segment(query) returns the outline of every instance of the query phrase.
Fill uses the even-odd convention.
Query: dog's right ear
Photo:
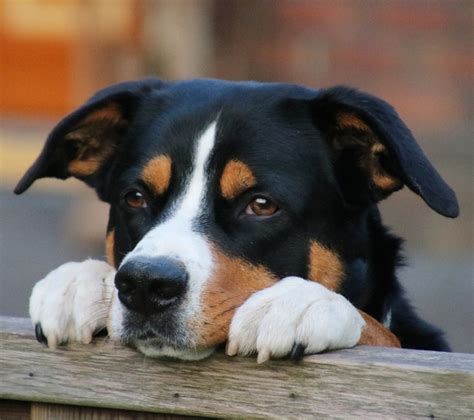
[[[380,201],[401,188],[405,185],[424,200],[426,204],[439,214],[453,218],[458,217],[459,209],[456,195],[429,161],[408,128],[390,105],[381,99],[366,93],[342,86],[320,90],[310,102],[312,120],[321,133],[330,151],[337,178],[346,201],[356,208]]]
[[[84,105],[63,119],[53,130],[49,136],[41,153],[35,162],[24,175],[14,190],[15,194],[20,194],[27,190],[37,179],[48,177],[63,179],[73,176],[85,182],[92,187],[96,187],[101,175],[127,135],[129,128],[133,121],[137,109],[144,97],[148,95],[151,90],[160,88],[163,82],[151,79],[137,82],[127,82],[115,85],[98,92]]]

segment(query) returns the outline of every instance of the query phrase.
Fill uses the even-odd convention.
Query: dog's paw
[[[356,345],[360,337],[365,322],[357,310],[347,299],[317,283],[296,277],[287,277],[271,287],[261,290],[250,297],[236,312],[231,322],[227,347],[227,354],[232,356],[237,354],[246,355],[258,352],[257,362],[262,363],[271,357],[276,358],[288,356],[294,359],[299,359],[305,354],[313,354],[327,350],[352,347]]]
[[[68,341],[80,341],[86,344],[90,343],[94,333],[106,326],[110,301],[113,294],[115,269],[106,263],[98,260],[87,260],[82,262],[70,262],[62,265],[51,272],[34,286],[30,299],[30,315],[34,326],[37,339],[51,348]]]

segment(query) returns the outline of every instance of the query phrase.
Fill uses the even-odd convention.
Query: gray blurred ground
[[[441,133],[422,145],[432,161],[457,192],[460,199],[462,215],[459,219],[453,220],[446,219],[434,213],[415,195],[405,190],[383,203],[382,208],[386,223],[407,240],[405,248],[408,266],[400,270],[400,276],[413,303],[425,318],[445,330],[454,350],[461,352],[474,352],[473,331],[474,324],[473,253],[472,139],[468,130],[450,134],[456,140],[452,143]],[[88,257],[103,258],[102,236],[105,231],[106,205],[95,207],[94,194],[74,180],[63,183],[53,181],[49,190],[49,181],[41,181],[25,194],[21,196],[13,196],[13,179],[3,179],[0,194],[0,315],[28,316],[28,298],[33,284],[54,268],[67,261],[80,261]],[[38,140],[49,127],[41,127],[34,136],[29,132],[22,136],[22,129],[14,124],[9,126],[10,133],[19,134],[20,141],[35,141],[34,149],[40,148]],[[0,165],[7,167],[9,163],[0,143]],[[15,177],[26,168],[27,163],[19,162]],[[63,185],[59,190],[51,188],[59,184]]]

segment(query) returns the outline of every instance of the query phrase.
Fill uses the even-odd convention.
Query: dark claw
[[[289,354],[289,358],[296,361],[300,360],[303,358],[306,347],[305,345],[297,343],[295,343],[292,348]]]
[[[47,345],[47,338],[44,336],[41,324],[40,325],[39,323],[35,325],[35,333],[37,341],[40,343]]]
[[[108,331],[106,327],[102,327],[102,328],[95,330],[93,334],[93,337],[104,337],[108,336]]]

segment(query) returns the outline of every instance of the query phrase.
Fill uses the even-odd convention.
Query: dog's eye
[[[127,192],[124,196],[124,200],[128,207],[135,209],[144,208],[148,207],[145,199],[142,193],[136,190],[134,190]]]
[[[279,209],[275,203],[269,199],[264,197],[255,197],[250,203],[247,207],[245,211],[246,215],[266,216],[270,216],[276,213]]]

